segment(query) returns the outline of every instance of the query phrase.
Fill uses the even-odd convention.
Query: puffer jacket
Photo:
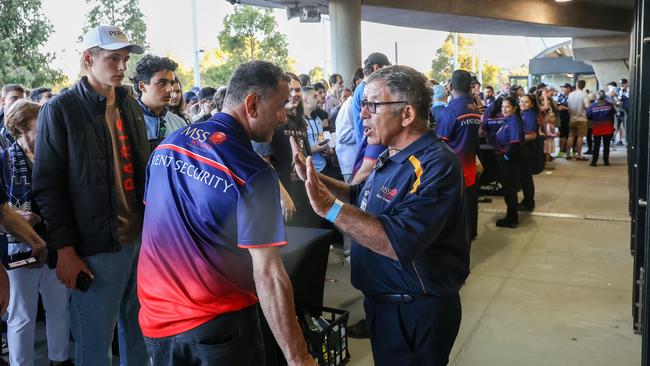
[[[73,245],[80,256],[89,256],[100,253],[120,251],[117,230],[117,203],[116,199],[112,139],[105,121],[106,98],[93,90],[86,78],[82,78],[75,86],[45,104],[39,114],[35,145],[35,151],[32,181],[32,191],[46,224],[48,236],[47,245],[54,250]],[[144,211],[142,202],[145,182],[145,171],[150,151],[142,112],[136,100],[123,88],[116,88],[116,100],[131,146],[131,154],[134,167],[138,209]]]

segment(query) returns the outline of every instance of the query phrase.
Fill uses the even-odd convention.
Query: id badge
[[[367,208],[367,206],[368,198],[370,194],[370,190],[365,190],[363,194],[362,200],[360,205],[360,209],[365,212]]]

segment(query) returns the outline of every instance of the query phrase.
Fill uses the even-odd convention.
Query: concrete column
[[[622,35],[618,36],[592,37],[572,38],[572,48],[575,60],[584,62],[592,66],[598,80],[600,88],[606,90],[606,84],[612,81],[618,82],[621,78],[629,78],[629,68],[625,61],[629,60],[630,54],[630,35]]]
[[[589,62],[592,66],[599,83],[600,89],[607,91],[607,83],[614,81],[618,83],[619,80],[623,78],[629,79],[629,68],[621,58],[620,60],[613,60],[593,61]]]
[[[329,5],[332,72],[341,74],[347,86],[350,82],[353,74],[357,68],[361,67],[362,60],[361,51],[361,0],[330,0]]]

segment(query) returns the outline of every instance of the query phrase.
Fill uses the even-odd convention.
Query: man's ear
[[[138,84],[138,89],[142,92],[144,93],[146,88],[145,87],[145,82],[143,81],[139,81]]]
[[[411,105],[407,104],[402,110],[401,112],[402,122],[402,127],[406,127],[412,124],[416,119],[417,114],[415,109],[416,108]]]
[[[245,99],[244,103],[246,107],[246,111],[249,116],[253,118],[257,118],[258,108],[258,99],[256,94],[254,93],[249,93],[245,98]]]
[[[90,51],[86,50],[83,54],[82,56],[82,60],[84,64],[87,67],[92,66],[93,62],[93,60],[92,55]]]

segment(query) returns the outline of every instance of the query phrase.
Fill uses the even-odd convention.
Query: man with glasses
[[[350,182],[352,184],[358,184],[364,181],[372,171],[378,157],[387,147],[380,144],[369,144],[368,140],[364,135],[363,119],[360,114],[363,108],[362,103],[366,81],[372,73],[390,64],[387,56],[381,53],[376,52],[371,54],[363,61],[363,71],[364,79],[355,89],[352,98],[350,109],[354,118],[353,127],[355,137],[356,153],[352,167],[352,172]],[[364,319],[349,327],[349,336],[355,338],[368,338],[367,327]],[[345,255],[350,252],[347,237],[344,247],[344,251]],[[346,255],[346,262],[350,259]]]
[[[134,74],[131,79],[138,97],[138,101],[142,110],[144,115],[148,138],[152,151],[159,145],[162,140],[172,132],[180,128],[187,126],[187,123],[180,117],[173,113],[168,113],[168,108],[172,95],[173,88],[176,82],[174,73],[178,65],[173,61],[168,58],[151,55],[145,55],[136,65]]]
[[[362,114],[365,133],[370,144],[381,144],[389,147],[380,155],[372,174],[360,185],[349,185],[315,172],[311,157],[305,158],[295,149],[294,160],[297,172],[304,181],[313,211],[336,225],[339,230],[353,239],[351,267],[352,284],[365,294],[364,305],[375,365],[446,365],[460,325],[461,309],[459,290],[469,272],[469,244],[467,234],[465,197],[460,163],[451,150],[427,126],[432,93],[423,75],[410,67],[397,65],[384,68],[373,73],[368,80],[364,94]]]

